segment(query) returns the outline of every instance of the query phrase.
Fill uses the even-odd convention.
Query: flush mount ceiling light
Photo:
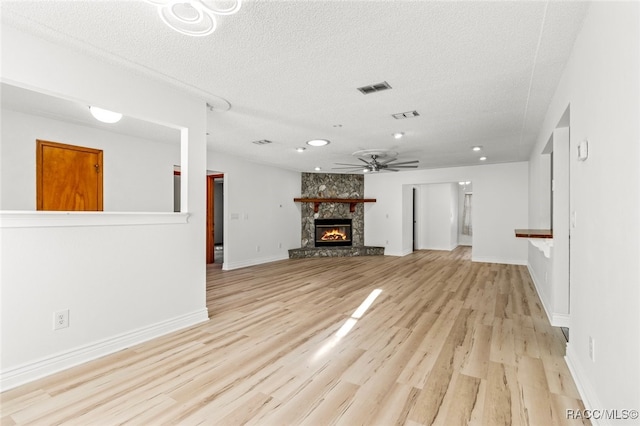
[[[486,161],[487,159],[487,157],[485,156],[481,157],[478,159],[481,161]]]
[[[93,106],[89,106],[89,109],[94,118],[100,121],[105,123],[112,124],[118,122],[124,116],[120,113],[115,112]]]
[[[393,137],[396,139],[400,139],[404,136],[404,132],[397,132],[393,134]]]
[[[322,139],[314,139],[306,142],[306,144],[311,145],[309,146],[319,147],[327,145],[330,143],[328,140]]]
[[[314,170],[317,171],[321,171],[322,170],[321,167],[315,167]]]
[[[471,149],[475,152],[481,151],[482,149],[482,147],[480,146],[475,146]]]
[[[297,149],[296,147],[296,151],[300,153],[304,152],[307,149],[303,147],[298,147]]]
[[[214,0],[144,0],[148,3],[155,5],[163,22],[171,28],[182,34],[192,36],[205,36],[214,32],[217,26],[215,15],[230,15],[235,13],[241,8],[241,0],[228,1]],[[233,3],[228,7],[220,6],[221,3]]]

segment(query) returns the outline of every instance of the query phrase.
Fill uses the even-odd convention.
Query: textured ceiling
[[[181,35],[164,25],[153,6],[143,1],[2,1],[2,22],[172,82],[217,106],[229,102],[232,108],[209,111],[209,149],[295,170],[311,172],[316,165],[329,172],[335,162],[353,162],[352,152],[365,149],[389,149],[398,152],[400,160],[420,159],[420,169],[476,164],[480,155],[488,156],[487,163],[527,160],[587,9],[585,2],[514,2],[347,1],[245,1],[237,14],[218,18],[218,29],[211,36],[196,38]],[[355,89],[386,81],[393,89],[366,95]],[[323,148],[308,147],[302,154],[294,150],[313,138],[329,139],[331,144]],[[419,117],[396,121],[391,114],[417,109]],[[274,143],[260,146],[251,142],[267,138]],[[405,137],[397,141],[391,134],[404,131]],[[470,151],[473,145],[484,146],[480,154]]]

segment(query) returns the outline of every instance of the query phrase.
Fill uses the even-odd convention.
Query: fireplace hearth
[[[315,229],[315,247],[348,246],[352,246],[352,219],[332,218],[327,219],[317,219],[314,221]]]

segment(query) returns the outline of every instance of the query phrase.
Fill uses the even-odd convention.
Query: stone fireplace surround
[[[384,247],[370,247],[364,246],[364,204],[360,203],[355,205],[354,211],[350,213],[350,205],[346,203],[338,203],[324,202],[318,205],[318,212],[314,214],[314,203],[301,202],[301,248],[289,250],[289,258],[324,257],[347,256],[384,255]],[[301,173],[301,198],[319,198],[360,199],[364,197],[364,176],[352,174]],[[352,247],[315,247],[315,230],[314,223],[315,219],[327,219],[330,218],[352,219]]]

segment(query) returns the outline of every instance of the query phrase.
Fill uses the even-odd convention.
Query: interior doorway
[[[420,184],[413,185],[413,208],[414,250],[441,250],[450,251],[460,246],[472,247],[473,243],[473,225],[472,221],[473,215],[473,184],[471,180],[464,181]]]
[[[206,242],[205,251],[206,263],[209,265],[217,265],[221,267],[224,261],[224,196],[224,174],[217,172],[207,171],[206,194]],[[181,174],[179,166],[174,166],[174,212],[180,212],[181,198],[180,190],[181,188]]]
[[[224,245],[223,222],[224,218],[223,207],[224,175],[219,173],[212,173],[207,175],[207,239],[206,243],[207,251],[207,264],[216,264],[222,266],[224,255]]]
[[[412,189],[412,251],[417,251],[417,190],[414,186]]]

